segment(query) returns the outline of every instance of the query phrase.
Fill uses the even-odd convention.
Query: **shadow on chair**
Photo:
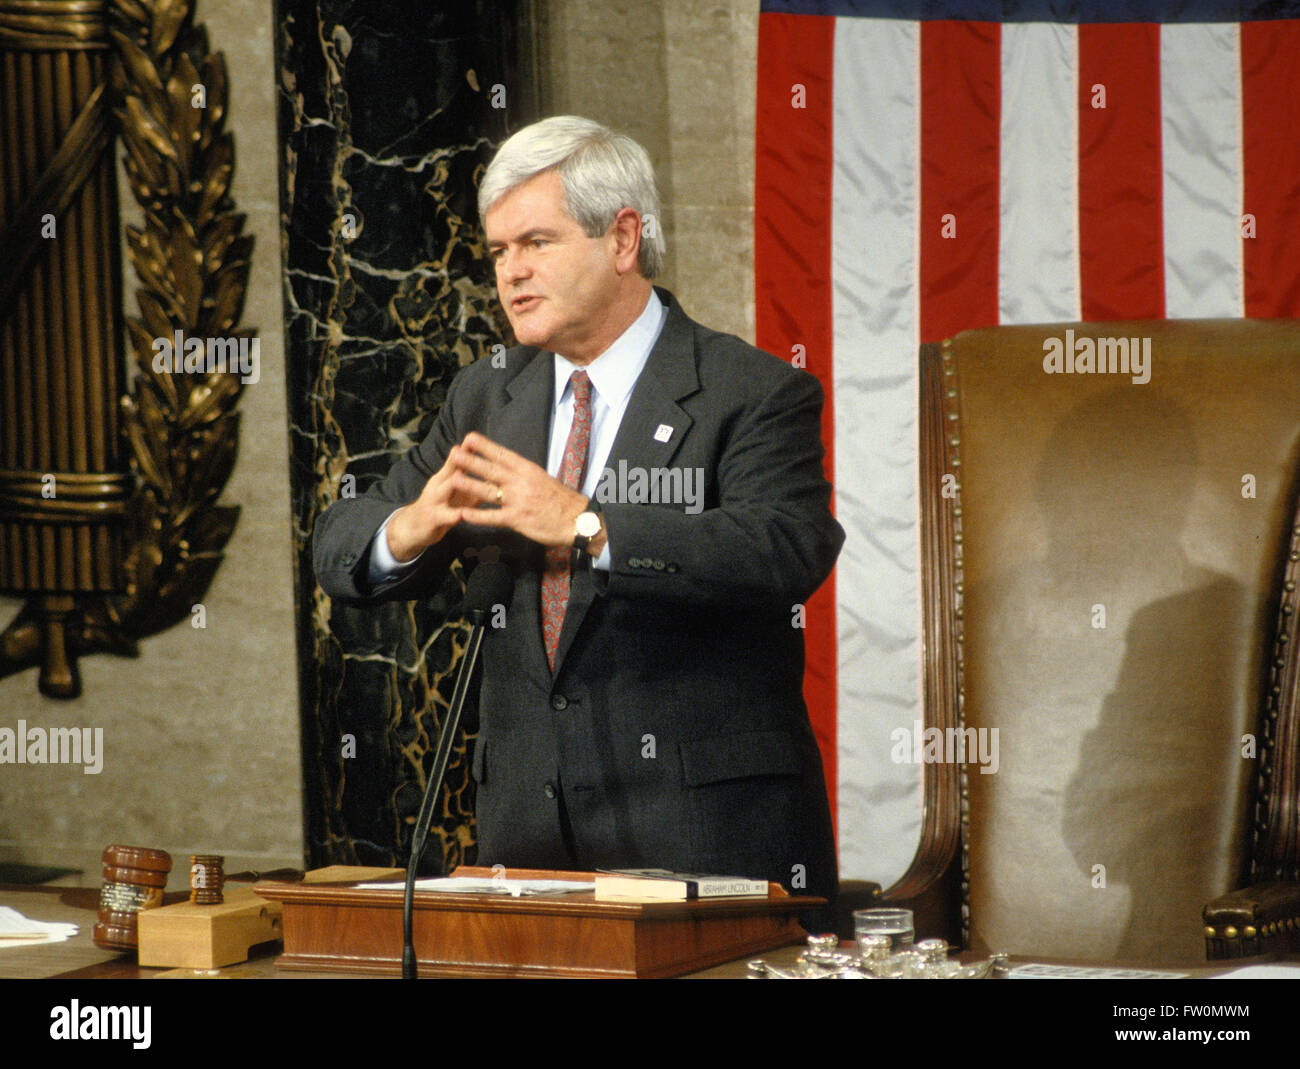
[[[922,569],[925,727],[936,748],[924,765],[923,839],[910,869],[880,900],[915,903],[949,924],[934,930],[980,951],[1172,965],[1300,947],[1300,729],[1297,720],[1296,580],[1300,567],[1300,333],[1295,322],[1235,320],[1065,324],[970,331],[921,352]],[[1054,361],[1063,349],[1078,362]]]

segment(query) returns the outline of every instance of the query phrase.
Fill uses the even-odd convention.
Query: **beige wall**
[[[226,854],[226,871],[302,864],[303,849],[282,328],[272,16],[268,0],[198,0],[198,18],[207,24],[211,47],[225,53],[231,94],[228,122],[235,135],[237,167],[232,191],[256,243],[244,323],[260,331],[262,381],[245,387],[238,464],[221,500],[242,507],[242,516],[205,603],[206,628],[183,625],[145,641],[137,661],[102,655],[82,659],[83,697],[66,703],[39,696],[35,670],[0,680],[0,726],[78,726],[104,729],[104,764],[98,776],[67,766],[0,766],[0,860],[80,866],[86,883],[98,883],[100,852],[114,842],[168,849],[184,870],[185,854],[202,851]],[[20,603],[0,598],[0,627],[8,624]],[[134,278],[126,271],[127,309],[134,311]],[[170,886],[184,887],[185,872],[176,870]],[[123,205],[134,204],[123,186]]]
[[[692,316],[709,326],[754,340],[753,223],[754,141],[758,18],[758,0],[538,0],[545,21],[541,31],[542,108],[548,114],[583,114],[631,135],[646,145],[656,167],[667,217],[668,267],[664,280]]]

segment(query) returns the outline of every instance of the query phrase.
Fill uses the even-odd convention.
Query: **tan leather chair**
[[[914,898],[956,871],[964,936],[973,948],[1028,955],[1173,964],[1300,946],[1300,728],[1297,724],[1297,577],[1300,542],[1300,322],[1232,320],[1067,324],[975,330],[923,350],[921,369],[925,725],[939,730],[924,766],[924,838],[909,872],[884,897],[891,901]]]

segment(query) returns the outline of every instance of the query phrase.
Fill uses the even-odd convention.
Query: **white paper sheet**
[[[505,894],[515,897],[566,894],[594,890],[594,882],[586,881],[539,880],[525,880],[467,877],[442,877],[416,880],[415,890],[460,893],[482,893]],[[391,889],[404,887],[404,881],[367,883],[357,885],[362,889]]]
[[[0,906],[0,949],[13,946],[23,946],[28,947],[45,943],[64,942],[76,934],[79,930],[77,925],[70,923],[37,921],[27,917],[10,907]]]

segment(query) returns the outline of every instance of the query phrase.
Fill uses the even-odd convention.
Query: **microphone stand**
[[[482,641],[487,613],[483,610],[471,610],[468,615],[472,625],[468,646],[458,674],[448,714],[442,726],[434,761],[416,821],[406,876],[403,905],[403,930],[402,979],[417,979],[417,961],[413,943],[413,897],[418,868],[426,843],[435,800],[439,797],[445,778],[455,734],[457,730]]]

